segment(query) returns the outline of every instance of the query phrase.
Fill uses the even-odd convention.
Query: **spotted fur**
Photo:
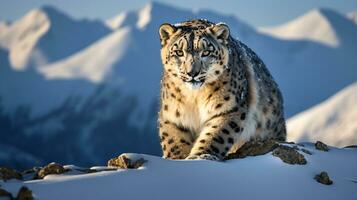
[[[164,158],[175,159],[199,159],[222,160],[233,147],[252,139],[263,139],[272,138],[285,141],[286,135],[282,96],[277,85],[260,58],[249,48],[239,41],[232,38],[227,25],[221,23],[215,24],[205,20],[192,20],[175,25],[163,24],[159,30],[161,42],[161,57],[164,67],[161,85],[161,108],[159,114],[159,131]]]

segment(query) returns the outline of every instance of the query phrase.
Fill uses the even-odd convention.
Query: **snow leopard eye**
[[[183,52],[182,50],[175,50],[175,54],[179,57],[182,57],[184,53]]]
[[[209,50],[204,50],[201,55],[202,57],[206,57],[210,55],[211,53],[211,51]]]

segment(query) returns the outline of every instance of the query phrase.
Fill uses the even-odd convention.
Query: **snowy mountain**
[[[65,57],[83,48],[108,33],[109,33],[109,30],[104,23],[97,21],[90,21],[86,20],[76,21],[54,8],[49,6],[45,6],[38,9],[35,9],[29,12],[22,18],[16,21],[12,24],[8,25],[7,29],[3,31],[0,29],[4,33],[0,34],[0,46],[9,49],[11,66],[18,70],[23,70],[30,65],[39,66]]]
[[[354,11],[349,13],[348,12],[347,17],[353,21],[353,22],[357,24],[357,11]]]
[[[311,11],[300,17],[292,21],[285,24],[270,28],[262,28],[261,31],[276,37],[286,39],[292,39],[297,40],[306,39],[317,42],[332,46],[338,46],[340,42],[338,37],[335,32],[335,28],[334,27],[330,20],[335,20],[334,12],[326,9],[317,9]]]
[[[286,105],[286,113],[288,117],[312,106],[327,98],[357,79],[356,74],[355,61],[353,53],[357,50],[356,40],[357,27],[343,16],[331,10],[321,9],[313,11],[298,19],[299,23],[292,22],[293,30],[300,30],[307,35],[314,35],[318,38],[322,38],[318,31],[323,29],[323,36],[328,35],[332,36],[324,39],[339,45],[332,47],[320,41],[312,41],[307,38],[289,40],[273,38],[256,31],[255,29],[231,16],[226,16],[206,11],[200,11],[195,13],[185,10],[181,10],[157,3],[152,3],[137,11],[125,12],[107,21],[107,25],[116,21],[116,25],[112,25],[114,32],[121,32],[122,27],[128,29],[123,43],[119,41],[110,45],[105,41],[117,36],[106,36],[102,40],[79,52],[67,58],[46,66],[41,72],[48,78],[53,79],[80,78],[95,82],[107,81],[109,76],[115,82],[131,81],[126,77],[135,77],[131,83],[136,83],[144,78],[149,88],[132,89],[137,84],[130,84],[130,91],[134,91],[136,95],[142,91],[151,91],[142,96],[155,97],[157,93],[160,67],[157,27],[163,22],[176,22],[192,18],[206,18],[215,21],[223,21],[230,25],[232,34],[253,48],[264,60],[279,84],[284,94]],[[125,53],[118,51],[121,56],[117,58],[111,54],[96,53],[102,58],[98,60],[111,60],[107,63],[98,63],[103,65],[99,68],[93,67],[97,57],[89,56],[94,54],[97,45],[101,45],[101,49],[120,48],[126,48]],[[145,65],[153,67],[141,69],[145,76],[134,76],[138,71],[133,70],[131,66],[140,66],[144,64],[133,57],[145,58]],[[324,73],[325,79],[318,78],[322,70]],[[329,84],[329,80],[336,80],[334,85]],[[345,67],[336,67],[343,63]],[[80,65],[81,60],[87,60]],[[306,75],[306,69],[311,73]]]
[[[318,105],[295,116],[289,119],[287,124],[288,130],[288,141],[311,141],[320,140],[330,145],[342,147],[357,144],[357,83],[354,83]]]
[[[193,11],[180,9],[153,1],[140,10],[124,12],[105,22],[82,20],[75,20],[53,7],[46,6],[31,11],[22,18],[13,23],[3,23],[0,27],[0,134],[8,139],[0,143],[15,146],[46,161],[68,162],[81,165],[87,165],[102,161],[122,152],[148,153],[149,154],[160,155],[156,126],[161,66],[159,51],[160,47],[157,29],[164,22],[174,23],[194,18],[204,18],[217,22],[223,21],[229,25],[233,36],[238,38],[252,48],[264,61],[280,86],[285,100],[286,116],[289,117],[315,105],[357,80],[357,72],[355,54],[357,50],[357,27],[351,20],[333,11],[324,9],[315,11],[312,17],[303,18],[305,24],[310,26],[304,28],[307,35],[315,35],[317,27],[321,27],[329,37],[323,41],[313,40],[307,38],[297,39],[282,39],[263,33],[234,17],[208,11]],[[334,46],[324,43],[330,38]],[[330,22],[326,30],[325,22]],[[26,141],[20,140],[24,136]]]
[[[0,37],[2,37],[3,33],[4,35],[7,30],[9,25],[8,24],[6,21],[0,21]]]
[[[44,163],[44,161],[37,157],[29,153],[17,148],[13,146],[6,145],[0,144],[0,149],[6,149],[6,151],[1,151],[0,154],[1,165],[4,166],[30,166],[32,165],[39,166]]]
[[[331,10],[325,9],[318,9],[310,12],[285,25],[279,27],[279,31],[274,33],[275,39],[282,39],[285,43],[279,45],[273,44],[269,47],[274,49],[273,55],[265,57],[265,52],[256,48],[259,54],[261,55],[272,71],[283,92],[285,100],[286,115],[289,117],[317,104],[340,90],[350,84],[356,81],[357,75],[356,62],[353,55],[357,52],[357,26],[344,16]],[[269,35],[275,31],[270,31]],[[275,53],[280,52],[280,56]],[[266,43],[262,40],[261,44]],[[265,29],[265,32],[270,29]]]
[[[134,154],[126,154],[132,161],[143,157],[147,162],[138,169],[122,169],[89,173],[85,173],[74,170],[61,175],[47,175],[44,179],[19,181],[13,180],[4,182],[0,181],[1,188],[9,192],[16,197],[20,187],[25,186],[31,191],[34,198],[43,200],[78,199],[94,200],[99,199],[130,199],[134,200],[151,199],[159,200],[168,198],[173,200],[190,199],[202,199],[209,200],[224,199],[228,200],[239,199],[249,199],[253,200],[270,199],[312,200],[316,199],[333,200],[339,199],[352,200],[357,199],[356,182],[357,173],[356,168],[356,160],[357,149],[345,149],[331,148],[328,153],[316,150],[312,144],[304,144],[304,149],[312,153],[312,155],[302,153],[307,161],[307,165],[288,165],[270,153],[260,156],[231,160],[220,162],[201,160],[190,161],[186,160],[167,160],[154,156]],[[332,185],[324,185],[314,180],[314,176],[322,171],[326,171],[329,177],[333,181]],[[64,166],[68,169],[79,169],[74,166]],[[107,169],[104,167],[94,167],[91,169]]]

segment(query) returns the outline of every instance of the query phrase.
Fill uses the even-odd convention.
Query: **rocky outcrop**
[[[142,158],[139,159],[134,161],[129,158],[125,155],[124,154],[109,160],[108,163],[108,167],[118,168],[123,169],[136,169],[142,166],[142,165],[147,161]]]
[[[13,198],[12,194],[4,189],[0,188],[0,199],[13,199]]]
[[[329,151],[329,149],[327,145],[320,141],[317,141],[315,144],[315,148],[318,150],[323,151],[327,151],[325,152]]]
[[[4,189],[0,188],[0,199],[20,200],[33,200],[34,198],[32,194],[32,191],[27,188],[26,186],[22,186],[19,190],[17,195],[15,199],[12,194]]]
[[[305,165],[307,162],[304,156],[297,151],[297,150],[293,148],[288,146],[281,145],[275,149],[272,154],[274,156],[278,157],[284,162],[290,164],[294,164]]]
[[[279,145],[276,141],[272,140],[267,140],[265,141],[250,141],[245,143],[244,145],[234,152],[227,155],[225,159],[225,160],[241,158],[244,158],[248,156],[254,156],[263,155],[269,152],[270,152],[279,146]]]
[[[277,157],[281,159],[284,163],[291,164],[298,164],[303,165],[307,163],[305,156],[298,152],[301,151],[309,155],[313,154],[304,148],[300,148],[292,142],[279,142],[272,140],[265,140],[261,141],[250,141],[244,144],[244,145],[234,152],[229,154],[224,160],[235,159],[239,159],[244,158],[248,156],[254,156],[263,155],[272,151],[272,155]],[[303,146],[302,144],[298,146]],[[291,147],[289,146],[294,145]]]
[[[42,179],[46,176],[52,174],[62,174],[69,171],[70,170],[66,169],[61,165],[56,163],[51,163],[49,164],[38,171],[37,176],[38,178]]]
[[[32,191],[27,188],[28,187],[22,186],[24,187],[21,187],[17,195],[16,200],[33,200],[34,198],[32,194]]]
[[[314,179],[318,182],[322,184],[329,185],[333,184],[333,182],[330,178],[327,172],[324,171],[319,174],[315,175]]]
[[[21,180],[22,179],[22,175],[20,173],[13,169],[5,167],[0,167],[0,180],[2,180],[6,181],[12,179],[17,179]]]

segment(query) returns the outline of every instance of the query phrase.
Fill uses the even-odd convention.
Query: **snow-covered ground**
[[[299,142],[320,140],[330,145],[342,147],[350,145],[357,145],[357,83],[354,83],[320,104],[297,115],[289,119],[287,123],[288,133],[288,141],[295,141]]]
[[[32,191],[35,198],[43,200],[78,199],[94,200],[99,199],[140,199],[169,199],[173,200],[192,199],[226,199],[264,199],[315,200],[319,199],[328,200],[334,200],[338,199],[349,200],[357,200],[357,148],[332,148],[327,152],[317,150],[310,142],[305,144],[297,147],[309,150],[313,155],[303,154],[307,161],[307,165],[290,165],[283,162],[269,153],[263,156],[249,157],[221,162],[201,160],[188,161],[184,160],[173,161],[147,155],[133,154],[127,154],[129,158],[135,160],[141,157],[148,161],[138,169],[107,171],[87,174],[47,175],[44,180],[22,181],[12,180],[5,182],[0,182],[1,187],[9,191],[15,196],[20,186],[26,186]],[[333,182],[333,185],[324,185],[314,180],[314,176],[325,170]]]

